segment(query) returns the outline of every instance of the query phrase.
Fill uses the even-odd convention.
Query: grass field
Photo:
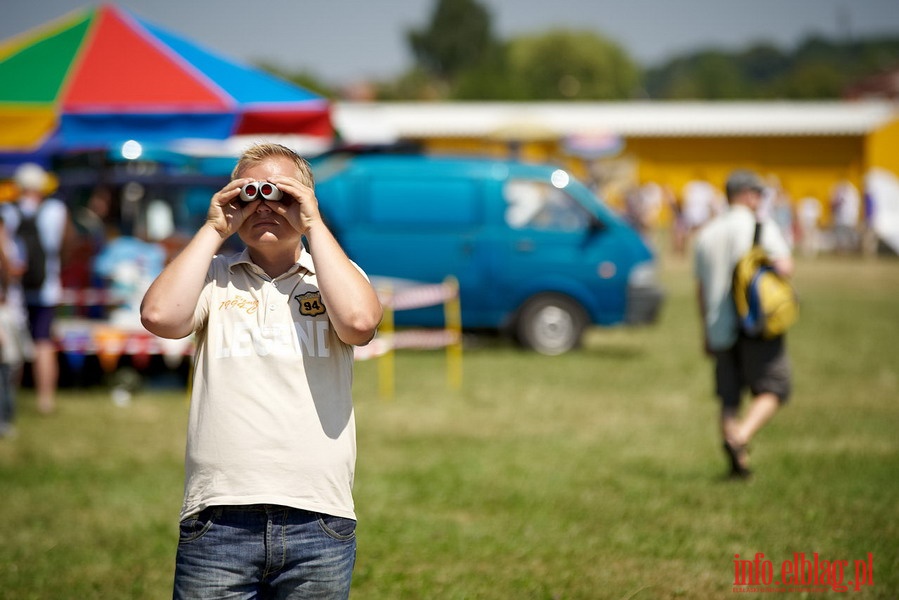
[[[899,583],[899,260],[863,261],[829,258],[799,264],[797,280],[804,312],[789,341],[795,372],[795,398],[756,439],[752,451],[756,476],[749,482],[728,481],[716,431],[717,407],[712,395],[710,365],[701,353],[692,279],[685,259],[665,259],[663,272],[669,297],[660,324],[647,329],[592,330],[584,350],[558,357],[541,357],[495,342],[473,344],[466,350],[464,388],[452,392],[445,384],[442,352],[400,353],[396,361],[397,389],[394,399],[379,399],[376,362],[358,363],[356,376],[358,556],[352,597],[363,599],[560,599],[721,598],[733,595],[736,553],[748,560],[763,552],[779,577],[781,564],[798,554],[851,562],[844,580],[854,579],[853,562],[873,557],[874,583],[848,594],[860,598],[897,598]],[[104,390],[64,391],[55,417],[38,417],[29,390],[21,392],[17,438],[0,442],[0,599],[169,598],[182,482],[182,457],[187,405],[182,391],[140,393],[128,408],[115,407]]]

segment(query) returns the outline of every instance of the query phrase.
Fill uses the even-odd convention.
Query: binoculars
[[[240,199],[245,202],[250,202],[259,199],[269,201],[280,202],[283,195],[280,189],[270,182],[262,181],[264,182],[252,182],[243,186],[240,193]]]

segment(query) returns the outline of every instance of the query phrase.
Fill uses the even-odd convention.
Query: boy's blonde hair
[[[310,187],[314,187],[314,177],[309,163],[294,151],[287,147],[280,144],[279,143],[256,143],[243,152],[232,172],[231,179],[237,179],[244,170],[269,158],[276,157],[284,157],[295,163],[299,172],[301,182]]]

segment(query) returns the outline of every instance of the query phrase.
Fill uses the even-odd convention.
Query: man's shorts
[[[715,352],[715,374],[716,392],[725,407],[739,407],[743,391],[748,388],[753,396],[765,393],[775,394],[781,404],[786,403],[791,393],[791,366],[787,355],[783,336],[770,340],[748,338],[741,336],[731,349]]]

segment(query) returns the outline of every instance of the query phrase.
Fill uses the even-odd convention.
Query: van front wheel
[[[558,355],[571,350],[579,344],[587,323],[587,316],[583,308],[575,301],[568,297],[556,294],[544,294],[528,300],[519,313],[516,326],[517,339],[521,345],[545,355]]]

